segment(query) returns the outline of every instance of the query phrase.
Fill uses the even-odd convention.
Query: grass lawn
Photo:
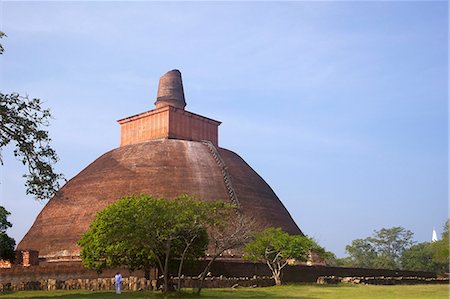
[[[368,298],[387,299],[445,299],[449,298],[449,285],[428,285],[394,286],[354,285],[345,285],[329,286],[300,284],[277,287],[255,288],[221,289],[205,289],[200,297],[195,296],[187,292],[184,294],[173,294],[168,297],[175,298],[275,298],[325,299],[335,299],[339,298],[352,299],[364,299]],[[30,291],[10,292],[0,293],[0,299],[13,298],[61,298],[65,299],[82,298],[163,298],[162,294],[158,292],[125,292],[118,296],[113,292],[97,292],[78,290],[72,290],[68,291],[60,290],[56,291]]]

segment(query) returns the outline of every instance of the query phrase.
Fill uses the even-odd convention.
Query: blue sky
[[[345,246],[355,239],[369,236],[374,229],[402,226],[413,231],[417,241],[430,241],[433,226],[439,231],[448,216],[447,140],[448,136],[448,7],[446,2],[67,2],[5,2],[1,4],[0,29],[9,35],[2,42],[7,50],[0,59],[1,91],[6,93],[14,91],[43,99],[52,111],[54,119],[49,130],[60,159],[56,167],[70,179],[103,153],[119,146],[119,127],[115,120],[154,108],[159,76],[176,67],[182,72],[188,110],[222,121],[219,132],[219,145],[239,153],[272,187],[303,231],[340,256],[344,256]],[[26,196],[22,176],[25,169],[11,157],[11,147],[3,151],[5,165],[1,168],[0,203],[12,212],[10,233],[18,242],[29,228],[44,205]]]

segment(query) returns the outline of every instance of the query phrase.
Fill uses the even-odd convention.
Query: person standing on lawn
[[[114,278],[114,282],[115,286],[116,294],[121,294],[122,282],[122,275],[118,272],[117,272]]]

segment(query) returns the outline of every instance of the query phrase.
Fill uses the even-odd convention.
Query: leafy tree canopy
[[[199,201],[185,195],[172,200],[168,200],[141,195],[122,198],[99,213],[79,242],[82,248],[81,255],[85,267],[100,271],[109,267],[125,266],[132,270],[139,269],[147,270],[154,266],[158,266],[164,276],[164,290],[168,290],[168,275],[169,265],[175,259],[196,258],[204,254],[208,243],[206,224],[216,221],[217,212],[229,207],[221,202],[209,202]]]
[[[349,257],[342,260],[345,266],[368,268],[376,268],[397,269],[401,268],[400,258],[405,250],[409,249],[414,243],[412,240],[413,233],[410,231],[402,227],[393,227],[388,229],[384,228],[378,231],[374,231],[373,236],[363,239],[359,239],[353,240],[351,244],[346,246],[346,251],[349,255]]]
[[[4,48],[2,44],[0,42],[0,55],[3,54],[4,50]],[[6,35],[5,33],[0,31],[0,39],[6,36]]]
[[[63,179],[63,175],[55,172],[52,165],[58,161],[57,153],[51,148],[50,143],[51,140],[46,129],[49,125],[49,120],[51,117],[50,111],[43,108],[41,100],[36,98],[30,99],[27,97],[23,97],[16,93],[5,94],[0,91],[0,163],[3,164],[1,153],[2,148],[11,143],[15,144],[14,156],[20,160],[28,169],[28,173],[23,176],[26,178],[26,193],[34,196],[39,200],[43,200],[53,196],[60,186],[59,181]],[[4,47],[0,44],[0,56],[4,51]],[[2,32],[0,32],[0,38],[7,36]]]
[[[312,239],[304,236],[294,235],[290,235],[280,229],[282,228],[269,228],[256,235],[255,239],[246,245],[244,258],[257,262],[264,262],[270,269],[277,285],[281,285],[281,270],[287,265],[290,260],[306,261],[308,258],[311,251],[319,247]]]
[[[409,248],[414,244],[413,239],[412,241],[413,234],[412,232],[402,227],[394,227],[387,229],[383,228],[379,231],[375,231],[374,237],[371,238],[371,241],[374,245],[380,258],[378,266],[383,267],[388,266],[393,268],[398,267],[399,263],[399,259],[404,251]]]
[[[434,263],[440,264],[443,269],[442,273],[443,272],[448,272],[449,268],[450,259],[449,248],[450,250],[449,243],[449,229],[450,219],[448,220],[447,220],[444,226],[444,230],[443,231],[441,240],[431,243],[431,249]]]
[[[15,254],[14,250],[15,246],[15,240],[6,234],[6,230],[11,227],[12,227],[12,225],[7,219],[7,218],[10,214],[4,207],[0,206],[0,259],[8,260],[13,261],[15,258]]]
[[[450,219],[448,219],[445,224],[443,229],[442,238],[443,239],[449,240],[449,233]]]
[[[5,232],[8,228],[12,227],[12,225],[7,219],[7,218],[10,214],[4,207],[0,206],[0,232]]]
[[[353,240],[351,244],[346,246],[346,251],[349,255],[350,258],[347,261],[349,266],[365,268],[370,268],[374,267],[374,263],[377,257],[377,253],[374,246],[367,237],[366,239],[359,239]]]
[[[406,270],[419,271],[441,272],[447,268],[442,266],[444,265],[434,262],[433,256],[432,243],[428,242],[424,242],[413,246],[404,252],[400,259],[402,268]]]

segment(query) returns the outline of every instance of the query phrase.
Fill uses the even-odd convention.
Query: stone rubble
[[[449,277],[443,278],[428,278],[415,276],[407,277],[387,277],[383,276],[373,277],[350,277],[328,276],[321,276],[317,278],[316,284],[336,284],[340,283],[355,284],[385,285],[404,285],[427,284],[449,284]]]

